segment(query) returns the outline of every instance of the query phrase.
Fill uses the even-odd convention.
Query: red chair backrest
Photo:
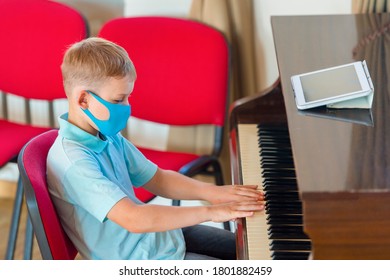
[[[0,0],[0,9],[1,13],[0,22],[0,90],[27,98],[50,100],[65,98],[60,67],[65,50],[69,45],[86,37],[88,30],[85,20],[79,12],[61,3],[45,0]]]
[[[133,18],[120,18],[109,21],[101,29],[99,36],[115,42],[126,49],[135,66],[137,73],[137,78],[134,91],[129,99],[132,106],[132,116],[145,120],[172,125],[188,125],[207,124],[223,126],[226,114],[226,105],[228,93],[228,70],[229,64],[228,45],[223,35],[215,29],[203,24],[192,20],[162,17],[137,17]]]
[[[34,138],[28,143],[25,146],[21,152],[18,161],[19,169],[21,172],[28,208],[38,242],[41,247],[41,238],[46,238],[53,259],[59,259],[63,260],[75,258],[77,251],[73,244],[69,239],[62,227],[49,193],[46,178],[46,161],[48,152],[58,134],[58,130],[51,130],[40,135]],[[43,232],[39,233],[40,226],[43,226]]]

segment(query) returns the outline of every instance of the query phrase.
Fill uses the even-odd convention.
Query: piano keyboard
[[[266,198],[266,208],[264,212],[257,213],[253,216],[246,218],[247,243],[249,259],[308,259],[311,247],[310,241],[303,231],[302,208],[297,187],[290,142],[287,127],[261,126],[254,124],[238,124],[238,131],[241,168],[243,184],[256,184],[264,191]]]

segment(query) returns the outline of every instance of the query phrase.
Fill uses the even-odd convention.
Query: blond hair
[[[80,85],[88,87],[93,86],[97,86],[108,78],[113,77],[121,78],[129,75],[134,81],[136,78],[136,74],[134,66],[125,49],[110,41],[101,38],[91,37],[74,44],[69,47],[64,56],[61,68],[65,92],[69,94],[75,86]]]

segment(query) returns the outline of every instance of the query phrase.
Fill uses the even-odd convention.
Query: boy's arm
[[[148,183],[146,183],[143,187],[156,195],[172,199],[187,200],[203,200],[208,201],[214,204],[219,203],[225,203],[233,201],[256,200],[263,200],[264,198],[262,193],[257,190],[257,186],[217,186],[213,184],[203,182],[183,175],[177,172],[162,169],[158,168],[156,173]]]
[[[264,207],[263,202],[255,201],[233,202],[224,204],[204,206],[184,207],[167,206],[147,204],[141,205],[136,204],[128,198],[123,198],[115,204],[106,217],[131,232],[135,233],[154,232],[165,231],[193,225],[208,221],[222,222],[242,217],[247,217],[252,215],[254,211],[262,211]]]
[[[210,198],[217,195],[225,198],[220,200],[220,204],[203,206],[185,207],[165,206],[148,204],[140,205],[135,203],[128,198],[124,198],[117,202],[107,214],[108,219],[109,219],[130,231],[136,233],[165,231],[193,225],[209,221],[218,222],[224,222],[238,218],[251,216],[254,211],[260,211],[264,209],[262,198],[259,192],[250,187],[238,192],[229,192],[233,187],[221,187],[195,180],[180,174],[176,172],[164,170],[158,168],[158,170],[149,182],[144,185],[145,188],[157,195],[177,199],[187,199],[214,200]]]

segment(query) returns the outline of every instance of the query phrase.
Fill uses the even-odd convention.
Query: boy
[[[136,76],[134,67],[125,50],[116,44],[100,38],[89,38],[71,46],[65,54],[61,67],[65,90],[69,104],[69,112],[59,118],[60,127],[59,134],[48,155],[48,185],[65,231],[85,259],[235,259],[234,234],[228,231],[211,227],[195,225],[208,221],[222,222],[252,215],[254,211],[263,210],[263,195],[253,186],[218,186],[201,182],[171,171],[163,170],[148,160],[128,141],[118,132],[125,127],[131,111],[128,98],[133,89]],[[192,207],[179,207],[144,204],[135,197],[133,189],[136,186],[141,186],[159,196],[175,199],[196,199],[209,201],[212,205]]]

